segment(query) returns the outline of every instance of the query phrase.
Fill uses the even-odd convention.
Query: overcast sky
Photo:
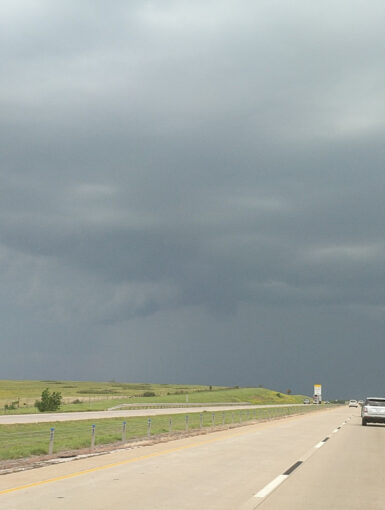
[[[0,378],[107,380],[252,386],[261,385],[282,391],[311,394],[313,383],[323,383],[326,398],[385,395],[385,60],[384,1],[351,0],[312,2],[305,0],[113,0],[2,0],[0,7]]]

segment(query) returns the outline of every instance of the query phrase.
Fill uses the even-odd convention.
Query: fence
[[[194,413],[171,415],[161,415],[149,417],[135,417],[124,420],[118,419],[100,419],[95,422],[85,421],[60,422],[50,425],[45,423],[16,425],[0,425],[0,459],[12,459],[37,455],[51,454],[87,448],[92,450],[99,446],[130,441],[164,435],[176,435],[194,431],[225,428],[242,425],[260,420],[268,420],[289,415],[315,411],[329,407],[328,405],[316,406],[305,405],[289,407],[243,409],[237,410]]]

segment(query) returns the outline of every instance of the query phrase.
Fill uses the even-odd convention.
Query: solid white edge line
[[[262,498],[267,496],[269,494],[285,480],[290,475],[279,475],[262,489],[257,493],[256,493],[254,497],[258,498]]]
[[[325,443],[322,441],[320,442],[316,445],[315,444],[315,448],[319,448],[323,446]]]

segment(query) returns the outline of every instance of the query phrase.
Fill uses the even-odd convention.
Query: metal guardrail
[[[33,429],[38,425],[22,425],[23,430],[15,431],[11,426],[5,425],[0,427],[0,459],[13,459],[37,455],[43,455],[69,451],[73,452],[80,449],[94,450],[97,445],[106,445],[138,440],[167,434],[172,435],[207,429],[216,430],[225,427],[230,428],[257,422],[261,420],[268,420],[334,406],[324,406],[293,405],[274,407],[257,407],[242,409],[194,412],[176,415],[165,415],[130,418],[122,422],[115,418],[99,424],[82,423],[78,422],[51,424],[50,428],[43,427],[38,430]]]
[[[122,404],[106,409],[109,411],[118,410],[124,408],[132,409],[169,408],[209,407],[216,406],[254,406],[256,405],[249,402],[221,402],[213,403],[209,402],[201,403],[191,403],[187,402],[185,403],[144,403]],[[289,406],[296,405],[294,404],[283,404]]]

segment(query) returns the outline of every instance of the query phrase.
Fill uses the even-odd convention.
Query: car
[[[358,403],[357,400],[351,399],[349,402],[349,407],[358,407]]]
[[[308,399],[304,399],[303,404],[310,404],[310,400]]]
[[[364,426],[371,422],[376,423],[385,423],[385,397],[367,397],[361,410],[362,424]]]
[[[364,403],[364,401],[363,400],[359,400],[358,403],[358,404],[362,406]]]

